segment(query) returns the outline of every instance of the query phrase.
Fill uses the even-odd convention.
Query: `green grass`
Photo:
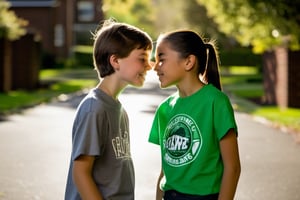
[[[93,50],[93,46],[80,45],[76,45],[74,49],[75,52],[79,52],[92,54]]]
[[[243,74],[250,75],[255,75],[259,73],[259,71],[258,67],[254,66],[224,66],[222,67],[221,68],[221,73],[225,74],[234,75],[245,75]]]
[[[227,90],[236,95],[243,98],[255,98],[262,97],[264,93],[263,88],[262,82],[262,78],[260,74],[254,74],[246,75],[245,74],[241,75],[221,76],[221,81],[224,89]]]
[[[21,107],[28,107],[44,101],[47,101],[53,94],[53,97],[56,93],[55,94],[48,92],[39,91],[35,92],[17,91],[12,91],[11,93],[5,94],[1,93],[0,96],[1,101],[0,108],[1,112],[4,113],[13,110],[13,111]]]
[[[288,109],[281,109],[277,107],[273,107],[269,106],[267,107],[261,107],[252,112],[253,115],[255,115],[263,117],[271,121],[276,125],[287,127],[295,131],[300,132],[300,109],[286,108]]]
[[[90,79],[97,80],[97,76],[96,71],[95,71],[92,69],[61,69],[57,70],[53,69],[44,69],[46,70],[41,70],[39,75],[41,80],[41,81],[54,80],[59,81],[64,80],[77,79],[75,80],[86,79]]]
[[[83,89],[92,87],[97,84],[97,76],[93,70],[41,70],[40,75],[40,80],[42,84],[48,86],[32,91],[26,91],[22,90],[12,91],[8,93],[0,93],[1,104],[0,105],[0,113],[5,114],[17,111],[19,109],[28,107],[45,102],[47,102],[56,97],[62,94],[69,94]]]

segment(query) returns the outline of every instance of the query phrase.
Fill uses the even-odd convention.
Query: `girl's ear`
[[[185,70],[189,71],[195,66],[196,60],[196,56],[195,56],[191,54],[192,55],[189,55],[186,59],[185,66]]]
[[[114,54],[112,55],[111,55],[109,59],[110,61],[111,66],[116,70],[120,69],[119,68],[119,62],[118,57]]]

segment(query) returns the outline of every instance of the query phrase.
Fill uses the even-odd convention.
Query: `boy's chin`
[[[139,88],[143,86],[144,84],[144,82],[140,83],[136,83],[130,84],[134,87],[135,87]]]

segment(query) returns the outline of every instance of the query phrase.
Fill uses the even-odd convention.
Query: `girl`
[[[161,87],[164,88],[174,85],[177,87],[178,91],[166,99],[158,108],[155,115],[149,138],[149,142],[160,145],[161,151],[162,169],[158,180],[156,198],[158,200],[164,199],[165,200],[201,199],[210,200],[232,200],[234,197],[240,173],[240,164],[237,140],[237,128],[232,107],[228,98],[221,90],[220,78],[218,68],[218,60],[217,53],[212,42],[205,43],[198,34],[192,31],[181,30],[168,33],[159,37],[157,43],[157,48],[155,54],[156,61],[154,69],[159,77]]]

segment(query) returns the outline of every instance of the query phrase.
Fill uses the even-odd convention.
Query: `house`
[[[48,55],[54,59],[61,58],[68,58],[71,54],[73,45],[77,44],[81,44],[85,41],[83,39],[86,34],[95,29],[101,20],[103,19],[102,4],[102,0],[8,0],[11,5],[10,9],[14,11],[17,15],[19,17],[26,19],[29,23],[27,28],[28,32],[35,35],[36,39],[40,39],[44,55]]]

